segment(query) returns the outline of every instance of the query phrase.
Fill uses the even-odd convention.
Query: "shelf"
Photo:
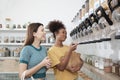
[[[111,73],[107,73],[102,70],[96,68],[86,63],[84,63],[83,67],[88,69],[90,71],[101,77],[103,80],[120,80],[120,77],[116,75]]]
[[[0,28],[0,32],[26,32],[28,30],[24,29],[4,29]],[[46,32],[51,32],[47,29],[45,29]]]
[[[7,59],[14,60],[19,60],[19,57],[0,57],[0,60],[7,60],[5,59],[9,60]]]
[[[0,45],[5,46],[20,46],[24,44],[22,43],[0,43]]]
[[[24,43],[0,43],[0,46],[20,46],[24,45]],[[52,46],[54,44],[50,43],[43,43],[40,45],[47,46]]]
[[[17,31],[22,32],[26,32],[26,29],[0,29],[0,32],[19,32]]]
[[[41,45],[46,46],[53,46],[55,44],[49,43],[41,43]]]

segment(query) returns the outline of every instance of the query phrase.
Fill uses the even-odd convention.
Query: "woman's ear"
[[[55,36],[55,38],[58,34],[58,32],[54,32]]]
[[[33,32],[33,36],[36,36],[36,32]]]

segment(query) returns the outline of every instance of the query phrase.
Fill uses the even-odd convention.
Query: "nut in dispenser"
[[[101,29],[103,29],[102,32],[101,32],[102,34],[101,34],[101,37],[102,39],[107,39],[107,38],[110,38],[110,36],[107,35],[110,34],[110,31],[111,31],[110,25],[113,25],[113,23],[110,17],[108,10],[109,11],[107,5],[106,5],[106,0],[104,0],[103,2],[101,2],[101,6],[96,9],[95,13],[96,13],[98,20],[98,23]],[[104,2],[105,1],[105,2]]]
[[[120,39],[120,25],[119,27],[120,23],[119,24],[120,20],[120,0],[108,0],[108,4],[110,9],[112,13],[112,15],[113,21],[117,24],[116,27],[117,31],[116,32],[115,39]]]
[[[96,15],[93,13],[89,16],[89,19],[92,26],[91,29],[93,32],[93,34],[91,34],[92,38],[96,38],[94,40],[98,41],[99,40],[98,36],[99,38],[99,32],[100,28],[98,24],[98,20]]]
[[[112,13],[112,17],[115,21],[119,22],[120,20],[120,0],[108,0],[108,4],[110,9]]]

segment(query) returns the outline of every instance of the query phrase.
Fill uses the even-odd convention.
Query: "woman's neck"
[[[32,44],[34,47],[39,48],[40,46],[40,40],[34,40]]]
[[[60,41],[56,40],[55,42],[55,46],[58,47],[63,47],[63,45],[62,41]]]

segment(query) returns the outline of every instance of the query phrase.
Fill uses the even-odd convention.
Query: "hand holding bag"
[[[71,55],[67,66],[66,69],[72,72],[74,72],[74,70],[71,69],[75,68],[73,69],[79,69],[80,70],[81,69],[83,65],[83,61],[80,57],[80,53],[72,52],[72,54]],[[64,56],[63,55],[60,59],[60,61],[64,60]],[[75,71],[75,72],[76,72],[77,71]]]
[[[73,52],[71,55],[69,62],[67,66],[68,69],[71,68],[69,69],[73,68],[77,69],[81,69],[81,68],[83,65],[83,61],[80,57],[80,53]]]
[[[25,75],[27,70],[26,70],[22,73],[21,80],[25,80]],[[33,76],[31,76],[31,79],[34,80]]]

